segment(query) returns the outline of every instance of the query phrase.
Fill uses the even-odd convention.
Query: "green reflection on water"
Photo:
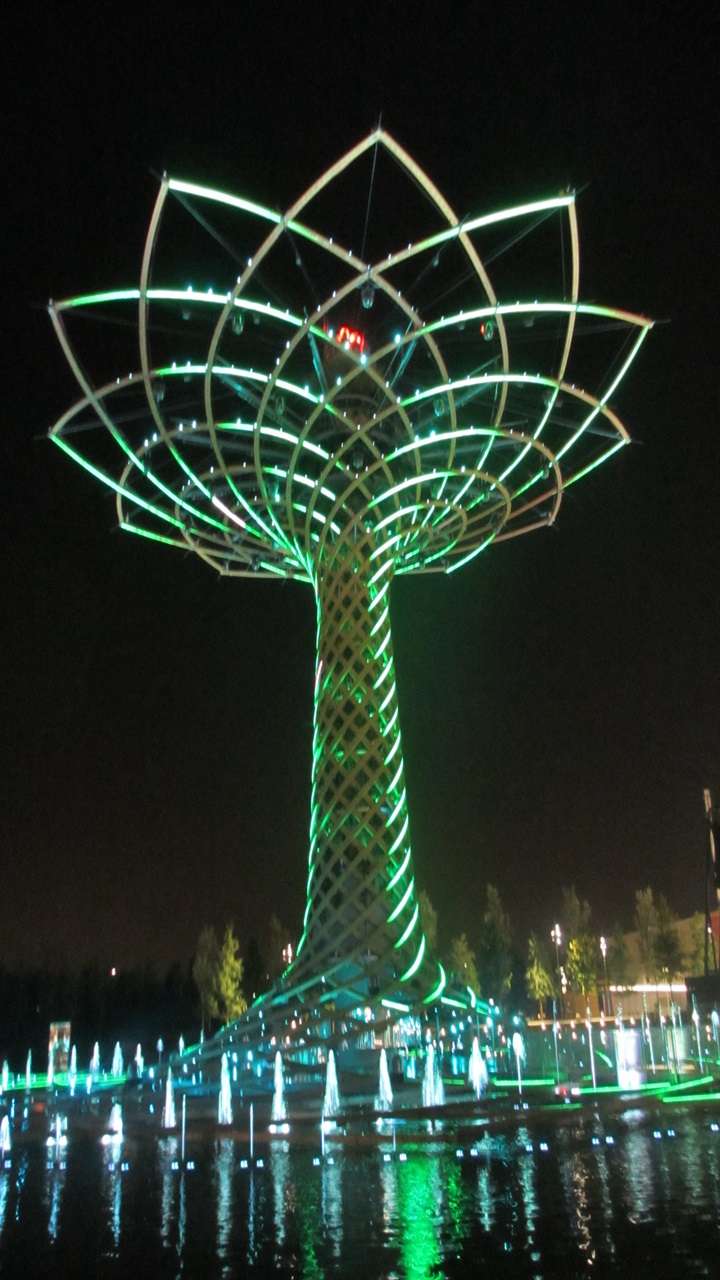
[[[430,1275],[439,1262],[441,1256],[438,1235],[438,1225],[441,1196],[439,1161],[435,1158],[416,1158],[398,1167],[398,1191],[401,1238],[400,1244],[406,1280],[420,1280]]]

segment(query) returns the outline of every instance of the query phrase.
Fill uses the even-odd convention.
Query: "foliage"
[[[192,967],[192,975],[199,994],[203,1032],[208,1021],[219,1016],[217,993],[217,977],[220,949],[215,931],[212,926],[204,926],[199,935]]]
[[[244,959],[244,971],[245,987],[252,1000],[266,988],[266,969],[264,960],[256,937],[252,934],[248,941]]]
[[[654,949],[656,965],[659,972],[670,981],[682,972],[683,964],[683,956],[679,938],[675,924],[677,918],[664,895],[660,894],[657,901],[656,911],[657,927],[654,942]]]
[[[586,931],[579,935],[571,938],[568,943],[566,953],[566,972],[570,988],[586,997],[595,984],[597,973],[597,947],[595,938]]]
[[[480,983],[480,991],[484,997],[500,1000],[510,986],[512,978],[512,938],[510,920],[503,907],[500,895],[495,886],[488,883],[486,893],[486,907],[481,920],[479,942],[477,952],[477,967]]]
[[[418,899],[420,907],[420,916],[428,947],[431,951],[435,950],[437,942],[438,922],[438,916],[428,894],[425,890],[419,890]]]
[[[656,976],[657,968],[657,963],[655,951],[655,941],[658,925],[657,912],[653,892],[649,886],[644,889],[636,891],[635,900],[635,926],[638,933],[640,962],[645,979],[650,980]]]
[[[689,928],[689,948],[685,960],[688,972],[696,975],[704,972],[705,950],[705,915],[701,912],[696,912],[691,918]]]
[[[217,1003],[220,1017],[223,1023],[231,1022],[242,1014],[248,1008],[242,989],[243,961],[239,953],[239,943],[231,923],[226,926],[222,945],[220,949],[217,973]]]
[[[578,938],[590,932],[591,909],[587,900],[579,898],[574,886],[562,888],[562,907],[561,922],[567,941]]]
[[[213,927],[207,926],[202,929],[199,937],[192,969],[193,977],[200,996],[203,1030],[207,1019],[218,1018],[224,1023],[234,1020],[248,1007],[242,991],[243,961],[239,954],[239,943],[232,924],[227,924],[221,945]]]
[[[622,985],[629,980],[629,957],[623,929],[620,924],[616,924],[608,941],[607,963],[608,977],[611,982]]]
[[[553,997],[555,990],[553,979],[546,955],[537,935],[533,933],[529,937],[527,966],[525,976],[528,995],[537,1002],[539,1016],[544,1017],[544,1001]]]
[[[464,932],[452,940],[450,945],[449,960],[450,968],[460,982],[472,988],[476,993],[479,989],[479,980],[477,970],[475,954],[470,945]]]
[[[283,957],[283,953],[286,948],[291,937],[290,933],[281,922],[276,914],[272,912],[268,924],[268,933],[266,953],[267,957],[267,975],[270,980],[279,977],[286,967],[286,963]]]

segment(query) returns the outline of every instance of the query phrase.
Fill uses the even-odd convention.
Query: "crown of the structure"
[[[564,490],[628,442],[628,433],[608,403],[651,326],[644,317],[579,301],[579,252],[574,197],[566,193],[485,215],[460,218],[424,172],[386,132],[377,129],[332,166],[283,214],[222,191],[163,177],[150,224],[137,288],[90,294],[50,305],[51,318],[83,396],[52,427],[51,438],[115,491],[120,527],[198,554],[222,574],[291,576],[313,581],[324,550],[358,520],[375,531],[394,572],[453,571],[494,542],[553,522]],[[134,337],[122,373],[114,365],[92,384],[69,336],[72,318],[89,315],[115,323]],[[330,217],[349,229],[355,211],[362,252],[304,220],[312,205],[323,226]],[[186,269],[184,252],[200,271],[223,272],[220,288],[176,284]],[[556,263],[560,269],[558,301],[537,301],[537,294]],[[395,173],[383,212],[379,156]],[[104,365],[103,328],[90,338],[92,361]],[[371,166],[369,190],[351,188],[364,163]],[[598,394],[582,388],[581,379],[603,377],[611,367]],[[159,236],[170,211],[186,225]],[[397,226],[411,227],[414,239],[397,244]],[[160,250],[167,241],[169,265],[160,267]]]

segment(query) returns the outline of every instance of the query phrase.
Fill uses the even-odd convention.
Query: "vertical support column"
[[[310,841],[306,914],[298,954],[317,971],[343,960],[344,980],[352,984],[368,977],[370,994],[411,980],[424,964],[425,948],[414,877],[389,611],[389,594],[393,571],[392,558],[377,548],[372,533],[354,527],[331,548],[318,566],[316,588],[318,630],[315,684]]]

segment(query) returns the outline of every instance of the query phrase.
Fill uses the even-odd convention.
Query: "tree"
[[[486,893],[486,907],[481,920],[480,937],[477,952],[477,968],[480,981],[480,992],[487,998],[492,997],[498,1001],[509,988],[512,980],[512,940],[510,920],[503,908],[501,897],[495,886],[488,883]]]
[[[192,966],[192,976],[200,997],[201,1016],[203,1032],[208,1021],[219,1016],[217,993],[217,979],[220,949],[215,931],[212,926],[204,926],[200,933]]]
[[[607,962],[608,979],[613,983],[623,985],[629,980],[629,962],[628,951],[624,932],[621,925],[617,923],[608,939]]]
[[[290,941],[290,933],[280,921],[276,914],[272,912],[268,924],[267,949],[266,953],[268,958],[267,969],[268,978],[271,980],[280,976],[286,967],[286,962],[284,954]]]
[[[265,977],[266,969],[256,936],[252,935],[249,939],[244,958],[244,975],[246,988],[252,999],[265,988]]]
[[[597,973],[596,940],[586,931],[568,941],[566,953],[566,971],[570,988],[586,997],[595,984]]]
[[[657,968],[657,963],[655,951],[655,942],[658,923],[657,912],[652,889],[648,886],[644,889],[636,891],[635,900],[635,926],[638,933],[640,961],[645,979],[650,980],[656,976]]]
[[[664,895],[660,894],[657,901],[656,912],[657,927],[654,943],[654,950],[657,969],[669,981],[682,972],[683,964],[683,955],[675,923],[677,918]]]
[[[568,941],[590,933],[591,908],[587,900],[579,898],[574,885],[562,889],[562,909],[561,920],[564,930],[565,936]]]
[[[688,951],[684,958],[689,973],[698,975],[704,971],[705,943],[706,928],[704,914],[696,911],[690,919],[689,930],[689,944]]]
[[[435,950],[437,942],[438,919],[437,913],[426,890],[419,890],[418,897],[420,909],[420,917],[428,947],[431,952]]]
[[[217,973],[217,1003],[220,1017],[223,1023],[234,1021],[247,1009],[247,1002],[242,991],[243,961],[239,953],[239,943],[232,924],[227,924],[219,954]]]
[[[475,954],[470,946],[465,933],[463,932],[452,940],[450,946],[449,960],[450,966],[456,977],[462,984],[468,986],[477,992],[479,988],[479,982]]]
[[[536,934],[532,933],[529,938],[527,967],[525,976],[528,995],[537,1002],[539,1016],[544,1017],[544,1001],[553,997],[555,990],[553,979],[547,962],[547,958]]]

